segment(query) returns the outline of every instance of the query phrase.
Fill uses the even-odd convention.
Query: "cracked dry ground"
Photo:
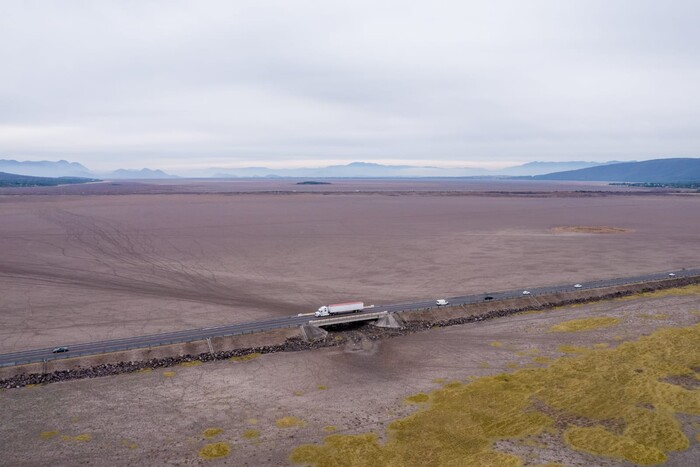
[[[61,465],[85,463],[96,465],[285,465],[294,461],[329,465],[367,465],[368,459],[393,465],[424,464],[494,464],[630,465],[634,462],[684,466],[700,463],[700,406],[697,370],[700,365],[700,290],[695,286],[656,293],[432,330],[386,340],[354,343],[344,347],[270,355],[1,391],[0,458],[9,465]],[[585,397],[600,396],[597,405]],[[617,376],[597,372],[599,367]],[[492,393],[491,404],[482,397]],[[459,420],[459,430],[450,425]]]

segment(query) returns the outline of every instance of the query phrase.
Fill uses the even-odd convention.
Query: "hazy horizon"
[[[700,11],[698,2],[606,1],[534,1],[448,2],[437,5],[412,5],[401,2],[355,2],[343,5],[306,2],[143,1],[0,2],[0,107],[0,159],[76,161],[95,171],[147,167],[176,173],[209,167],[318,167],[360,161],[384,164],[498,169],[535,161],[621,161],[696,156],[700,141],[700,98],[696,85],[700,74],[700,32],[694,23]]]

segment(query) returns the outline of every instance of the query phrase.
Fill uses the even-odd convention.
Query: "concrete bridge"
[[[353,313],[341,314],[322,319],[314,319],[309,321],[308,324],[319,327],[362,321],[376,320],[387,317],[390,313],[387,311],[380,311],[382,312],[360,313]]]
[[[380,312],[364,313],[353,313],[334,316],[328,318],[311,320],[306,324],[301,326],[302,335],[306,341],[313,341],[325,338],[329,332],[321,328],[327,326],[364,321],[374,321],[373,325],[380,327],[391,328],[400,328],[404,322],[402,318],[393,312],[385,311]]]

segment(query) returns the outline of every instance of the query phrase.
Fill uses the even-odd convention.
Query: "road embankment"
[[[507,316],[521,312],[543,310],[575,304],[607,300],[696,284],[700,283],[700,277],[672,278],[665,280],[536,296],[525,296],[514,299],[493,301],[454,307],[433,308],[400,313],[405,326],[399,329],[389,329],[361,324],[341,325],[332,330],[328,337],[311,342],[303,339],[299,328],[289,328],[244,335],[212,338],[210,342],[202,341],[132,350],[91,356],[55,360],[47,362],[0,368],[0,388],[17,388],[31,385],[85,378],[90,378],[169,367],[195,361],[205,362],[249,355],[305,350],[342,345],[348,342],[363,339],[373,340],[400,336],[436,327],[442,327],[477,322]]]

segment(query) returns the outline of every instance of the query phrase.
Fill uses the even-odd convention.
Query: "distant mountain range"
[[[41,177],[74,177],[120,179],[154,179],[177,178],[176,176],[170,175],[160,170],[154,170],[146,168],[138,170],[128,169],[121,169],[111,172],[103,173],[93,172],[81,164],[76,162],[69,162],[64,160],[54,161],[21,161],[4,159],[0,159],[0,172],[30,176]]]
[[[146,168],[140,170],[130,169],[121,169],[105,174],[105,177],[111,178],[128,179],[160,179],[179,178],[173,175],[170,175],[158,169],[154,170]]]
[[[0,187],[22,187],[45,186],[54,186],[68,184],[73,184],[93,182],[98,180],[89,178],[73,177],[45,177],[29,176],[0,172]]]
[[[478,168],[447,168],[427,166],[391,165],[363,162],[355,162],[345,165],[337,165],[315,168],[274,169],[265,167],[225,168],[213,168],[201,170],[187,174],[184,176],[223,178],[281,177],[358,178],[425,177],[488,177],[531,176],[565,170],[570,170],[602,165],[596,162],[572,161],[570,162],[532,162],[521,165],[498,170],[490,170]],[[56,161],[23,161],[0,159],[0,171],[31,176],[50,176],[97,177],[107,179],[157,179],[178,178],[159,169],[154,170],[146,168],[138,170],[122,169],[106,173],[94,172],[79,163],[62,160]]]
[[[250,167],[233,169],[211,168],[189,173],[184,176],[223,178],[253,178],[257,177],[272,178],[284,177],[305,178],[382,178],[437,177],[494,177],[498,178],[523,177],[546,180],[612,181],[621,182],[691,182],[700,181],[700,159],[676,158],[651,160],[640,162],[621,162],[614,161],[603,163],[580,161],[558,162],[530,162],[522,165],[496,170],[473,168],[447,168],[427,166],[391,165],[363,162],[355,162],[345,165],[335,165],[317,168],[274,169],[264,167]],[[0,159],[0,172],[43,177],[56,177],[61,176],[108,179],[165,179],[177,177],[158,169],[121,169],[107,173],[93,172],[77,162],[59,161],[21,161]]]
[[[374,178],[397,177],[492,177],[529,176],[563,170],[569,170],[602,165],[602,163],[577,161],[569,162],[531,162],[523,165],[497,170],[491,170],[476,168],[446,168],[427,166],[393,165],[386,165],[363,162],[355,162],[345,165],[338,165],[316,168],[274,169],[263,167],[250,167],[235,169],[209,169],[215,173],[209,175],[218,178],[259,177],[307,177],[330,178]]]
[[[560,172],[534,176],[533,179],[546,180],[597,181],[618,182],[678,183],[691,182],[700,182],[700,158],[671,158],[667,159],[657,159],[638,162],[627,162]]]
[[[61,176],[84,177],[90,178],[95,176],[86,167],[76,162],[69,162],[65,160],[53,161],[23,161],[0,159],[0,172],[42,177],[57,177]]]

